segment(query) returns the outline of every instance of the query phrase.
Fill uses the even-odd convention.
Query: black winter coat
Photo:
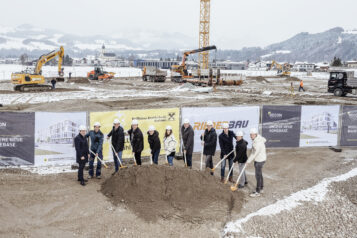
[[[130,134],[130,138],[132,149],[132,151],[135,153],[139,153],[143,151],[144,147],[144,142],[143,135],[140,129],[138,127],[134,132],[131,128],[128,132],[129,136]]]
[[[203,154],[206,155],[210,155],[214,156],[216,151],[217,143],[217,134],[214,128],[213,128],[209,131],[206,129],[204,133],[204,149]],[[201,136],[201,141],[202,139],[202,134]]]
[[[124,147],[125,139],[124,130],[123,128],[119,126],[119,127],[116,131],[114,125],[113,128],[111,132],[106,136],[111,137],[112,137],[112,144],[116,152],[118,152],[123,151]]]
[[[76,162],[79,163],[87,163],[88,161],[89,148],[87,139],[80,134],[79,134],[75,137],[74,141],[76,153]],[[85,159],[83,160],[81,160],[81,158],[83,155]]]
[[[233,149],[233,140],[237,139],[236,138],[236,136],[234,132],[230,130],[228,131],[228,135],[224,133],[224,131],[220,134],[219,139],[219,143],[221,150],[221,157],[222,159],[224,155],[228,155]],[[231,153],[228,157],[227,159],[233,159],[234,157],[234,153]]]
[[[247,154],[247,148],[248,142],[243,139],[239,141],[237,141],[236,146],[236,156],[234,160],[234,162],[242,163],[246,163],[247,159],[248,159]]]
[[[153,134],[154,135],[150,135],[148,131],[147,135],[148,133],[148,142],[150,146],[151,150],[152,153],[158,151],[162,150],[161,149],[161,143],[159,138],[159,134],[158,131],[155,130]]]
[[[188,155],[192,155],[194,148],[194,131],[191,125],[186,129],[183,125],[181,128],[181,132],[183,143],[183,150],[186,150]]]

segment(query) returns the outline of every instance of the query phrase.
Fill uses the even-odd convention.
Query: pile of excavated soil
[[[289,81],[300,81],[300,79],[296,77],[289,77],[284,80],[291,82]]]
[[[257,82],[262,82],[269,83],[269,81],[265,78],[261,76],[253,77],[255,76],[250,76],[246,78],[254,80]]]
[[[73,83],[84,84],[88,84],[91,82],[85,77],[72,77],[72,78],[67,80],[67,83]]]
[[[232,211],[239,212],[244,202],[244,195],[241,191],[231,192],[230,185],[223,185],[218,179],[206,172],[191,170],[184,168],[170,167],[164,166],[150,166],[132,167],[120,170],[117,174],[109,178],[102,184],[101,191],[115,205],[124,204],[139,217],[148,222],[155,222],[158,218],[169,219],[174,218],[183,220],[184,222],[197,223],[203,223],[206,221],[222,221],[228,219]]]
[[[337,192],[338,192],[342,195],[347,197],[353,204],[357,206],[357,177],[353,177],[343,182],[338,183],[334,183],[333,186]]]

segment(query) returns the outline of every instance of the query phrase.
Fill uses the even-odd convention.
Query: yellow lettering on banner
[[[180,112],[179,108],[171,108],[167,109],[159,109],[137,110],[129,110],[106,112],[90,112],[90,124],[93,129],[93,124],[97,121],[101,123],[101,130],[104,135],[105,140],[108,133],[112,130],[114,119],[119,119],[124,130],[126,133],[131,127],[131,123],[134,118],[140,123],[138,125],[142,132],[144,137],[144,149],[141,156],[151,156],[151,151],[148,142],[148,137],[147,133],[149,125],[154,125],[159,134],[161,145],[163,142],[163,138],[166,128],[168,125],[172,126],[174,135],[177,141],[176,152],[179,152],[180,144],[179,138],[180,122]],[[126,135],[123,154],[123,158],[132,158],[131,146],[129,137]],[[108,140],[103,145],[103,156],[105,160],[112,157],[112,151]],[[161,154],[164,154],[163,144],[161,147]]]

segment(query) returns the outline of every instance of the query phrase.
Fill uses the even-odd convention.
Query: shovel
[[[98,156],[91,150],[89,150],[95,157],[96,158],[102,163],[105,168],[109,168],[108,167],[103,160],[98,157],[100,156]]]
[[[120,166],[121,169],[128,167],[127,166],[123,166],[119,158],[119,156],[117,152],[115,150],[112,144],[110,142],[111,147],[118,159]]]
[[[183,149],[183,152],[182,150],[183,144],[182,142],[181,151],[182,152],[184,159],[185,167],[187,167],[187,164],[186,155]]]
[[[135,157],[135,153],[132,153],[134,161],[134,165],[136,166],[137,165]]]
[[[238,177],[236,182],[234,186],[233,184],[231,187],[231,191],[233,191],[233,192],[237,190],[238,184],[241,177],[242,176],[245,169],[247,165],[247,163],[246,163],[243,168],[239,176]]]
[[[227,157],[235,151],[233,149],[229,154],[223,157],[223,159],[218,162],[215,167],[211,169],[212,172],[216,171],[215,170]]]
[[[232,171],[233,171],[234,163],[233,164],[230,170],[229,171],[229,172],[225,181],[224,184],[227,184],[229,179],[229,177]]]

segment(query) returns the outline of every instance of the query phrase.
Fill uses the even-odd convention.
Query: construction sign
[[[343,106],[342,115],[342,121],[341,136],[340,145],[343,146],[357,146],[357,106]]]
[[[301,111],[301,106],[263,106],[262,113],[262,136],[265,137],[267,141],[266,144],[267,147],[299,147],[300,137]]]
[[[318,105],[320,106],[302,106],[301,115],[300,145],[300,147],[326,146],[336,146],[338,142],[339,122],[339,115],[340,105],[326,106]]]
[[[160,142],[163,143],[163,138],[167,126],[172,126],[174,135],[177,141],[176,152],[179,152],[180,146],[179,138],[180,138],[179,132],[180,122],[180,108],[170,108],[168,109],[158,109],[136,110],[129,110],[105,112],[90,112],[90,129],[92,129],[95,122],[101,122],[101,130],[106,138],[103,147],[103,154],[104,160],[112,160],[113,158],[112,150],[110,148],[110,141],[106,140],[107,134],[112,130],[114,119],[119,119],[124,130],[126,133],[131,127],[131,123],[133,119],[138,120],[138,126],[142,132],[144,137],[144,149],[141,156],[151,156],[151,151],[148,142],[148,137],[147,132],[150,125],[153,125],[159,133]],[[132,158],[132,151],[129,136],[125,135],[125,144],[123,154],[123,158]],[[162,144],[161,149],[161,154],[164,154],[164,149]]]
[[[34,164],[34,133],[35,113],[15,112],[0,112],[0,166],[9,166],[30,165]]]
[[[249,131],[253,127],[259,129],[259,124],[260,110],[259,106],[249,106],[245,107],[215,107],[193,108],[182,108],[182,119],[189,119],[195,133],[194,142],[194,152],[200,152],[202,148],[201,143],[200,137],[204,132],[206,128],[207,121],[211,120],[213,122],[213,126],[216,130],[218,136],[223,130],[223,124],[228,122],[229,126],[229,130],[236,132],[240,130],[244,132],[244,138],[248,143],[248,147],[251,148],[252,142],[250,138]],[[220,150],[218,140],[217,142],[217,150]]]

